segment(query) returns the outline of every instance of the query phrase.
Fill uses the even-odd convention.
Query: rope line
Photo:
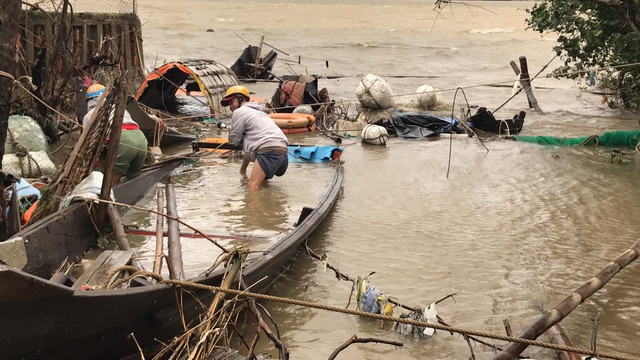
[[[299,300],[232,289],[228,289],[216,286],[171,279],[164,279],[159,275],[149,271],[138,271],[127,277],[117,281],[112,284],[110,288],[129,281],[134,277],[141,276],[148,276],[157,280],[161,283],[195,289],[207,290],[215,292],[221,292],[231,294],[237,296],[245,296],[257,299],[277,302],[329,311],[381,320],[431,328],[465,335],[473,335],[481,337],[520,343],[528,345],[563,351],[595,356],[599,358],[605,358],[619,360],[640,360],[639,358],[604,352],[597,351],[595,352],[590,349],[573,347],[526,339],[510,336],[443,325],[436,323],[430,323],[414,320],[410,318],[401,318],[379,314],[375,314],[357,310],[353,310],[306,301]],[[105,282],[109,281],[112,277],[120,271],[134,271],[140,269],[130,266],[126,266],[116,269],[110,273]]]

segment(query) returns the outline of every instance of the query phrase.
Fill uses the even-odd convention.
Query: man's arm
[[[235,114],[232,117],[231,129],[229,135],[229,140],[233,145],[237,147],[241,147],[242,145],[244,129],[244,118]]]
[[[246,171],[248,166],[250,162],[249,158],[247,156],[243,156],[243,162],[241,166],[240,171],[241,174],[246,176]]]

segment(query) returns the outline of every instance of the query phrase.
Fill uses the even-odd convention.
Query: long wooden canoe
[[[130,288],[124,289],[85,291],[54,282],[48,279],[65,258],[81,257],[90,246],[95,244],[96,236],[85,205],[79,204],[46,218],[11,239],[24,239],[27,247],[28,264],[21,269],[0,264],[0,359],[114,359],[138,352],[134,341],[129,335],[133,333],[137,342],[144,348],[156,345],[161,341],[172,338],[182,331],[182,314],[187,322],[202,313],[201,304],[206,304],[214,294],[208,291],[177,288],[166,284],[154,284],[143,281],[135,282]],[[260,256],[247,260],[242,271],[245,281],[255,291],[264,291],[281,273],[293,258],[299,246],[320,224],[330,212],[341,191],[343,180],[343,168],[337,167],[334,177],[327,191],[315,208],[305,208],[296,226],[290,232],[281,235],[273,245]],[[117,188],[116,197],[121,202],[136,202],[143,193],[135,193],[133,183]],[[203,284],[220,285],[222,269],[211,274],[187,280]],[[183,313],[179,313],[176,299],[180,299]]]

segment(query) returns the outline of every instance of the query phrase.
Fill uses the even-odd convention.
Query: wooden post
[[[520,76],[520,84],[527,96],[529,107],[541,115],[545,115],[544,111],[540,108],[534,95],[531,86],[530,76],[528,72],[528,67],[526,57],[522,56],[519,58],[520,64],[520,72],[517,71],[517,67],[514,62],[511,62],[511,65],[515,73]]]
[[[107,156],[107,160],[103,170],[103,180],[100,197],[101,200],[110,200],[110,196],[113,183],[113,175],[115,167],[120,139],[124,113],[126,106],[126,92],[122,83],[119,83],[117,90],[116,104],[111,126]],[[107,203],[100,202],[97,207],[95,219],[98,229],[104,228],[106,209]]]
[[[15,63],[14,57],[15,53],[17,35],[19,30],[18,17],[20,11],[21,3],[17,1],[0,0],[0,4],[2,9],[0,13],[0,45],[0,71],[11,73]],[[8,118],[11,112],[11,101],[13,90],[13,79],[4,75],[0,75],[0,144],[2,144],[0,151],[0,169],[4,152],[4,145],[6,140],[8,125]],[[4,209],[0,214],[0,241],[7,239],[7,226],[5,213],[5,197],[0,195],[0,209]],[[4,173],[0,172],[0,194],[4,195]]]
[[[162,260],[164,256],[163,250],[164,246],[163,241],[164,236],[163,232],[164,222],[164,216],[157,215],[156,222],[156,249],[155,254],[153,271],[157,274],[161,274],[162,264]],[[163,189],[157,189],[157,210],[159,213],[163,213],[164,207],[164,193]]]
[[[529,87],[530,85],[530,76],[528,72],[528,66],[527,62],[526,57],[522,56],[519,57],[520,69],[520,81],[522,82],[524,81]],[[531,99],[527,93],[529,108],[533,108],[533,105]]]
[[[168,226],[168,259],[167,261],[170,273],[172,279],[184,280],[182,253],[180,239],[179,222],[169,217],[167,222]],[[166,186],[166,198],[167,214],[172,217],[178,218],[174,186],[170,181]]]
[[[258,69],[260,64],[260,58],[262,50],[262,48],[264,40],[264,34],[261,38],[261,39],[257,52],[254,64],[253,71],[253,78],[257,78]]]

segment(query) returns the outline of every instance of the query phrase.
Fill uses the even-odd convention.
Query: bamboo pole
[[[114,180],[114,171],[116,163],[123,122],[123,118],[126,106],[126,93],[121,83],[119,83],[117,90],[116,104],[111,126],[106,164],[103,170],[104,176],[100,195],[100,199],[105,200],[109,199]],[[107,204],[99,203],[96,212],[95,220],[99,230],[104,227]]]
[[[117,210],[113,204],[107,204],[106,209],[109,218],[112,226],[115,237],[115,240],[120,250],[130,250],[131,247],[124,231],[120,216]]]
[[[522,333],[517,337],[526,339],[535,340],[547,330],[558,323],[575,309],[579,305],[609,282],[618,272],[637,259],[640,252],[640,240],[629,249],[607,264],[600,272],[571,293],[553,309],[537,319],[534,323],[522,331]],[[515,359],[527,348],[526,344],[511,342],[505,348],[494,357],[493,360],[500,360]],[[594,356],[599,355],[595,351]]]
[[[162,264],[162,260],[164,256],[163,250],[164,244],[163,245],[164,235],[163,231],[164,223],[164,217],[160,215],[156,215],[156,248],[153,271],[157,274],[161,274]],[[157,204],[158,212],[161,213],[163,212],[164,204],[164,192],[161,188],[157,190]]]
[[[183,269],[182,252],[180,240],[179,222],[171,217],[178,218],[174,185],[170,181],[166,186],[166,199],[167,213],[170,217],[168,219],[168,257],[167,262],[170,272],[171,278],[181,280],[185,278]]]
[[[205,326],[200,329],[199,334],[200,339],[194,347],[190,349],[193,358],[200,359],[204,359],[210,356],[215,344],[209,341],[204,341],[205,339],[213,334],[212,327],[221,320],[215,315],[226,294],[221,291],[216,293],[212,302],[207,312],[206,322]],[[223,289],[230,289],[242,267],[242,265],[246,255],[236,250],[232,255],[228,262],[225,274],[220,287]]]
[[[131,246],[126,236],[119,212],[113,204],[108,204],[106,208],[107,215],[110,221],[111,225],[113,231],[115,236],[115,240],[120,250],[131,250]],[[131,264],[141,269],[143,269],[141,262],[136,258],[131,259]]]
[[[216,246],[225,253],[230,251],[220,244],[213,238],[194,227],[174,216],[149,209],[142,207],[118,202],[103,200],[93,200],[96,201],[109,203],[131,209],[143,211],[156,214],[164,217],[172,219],[185,226],[209,241]],[[131,231],[132,233],[136,233],[138,231]],[[147,235],[139,232],[138,233],[142,235]]]

